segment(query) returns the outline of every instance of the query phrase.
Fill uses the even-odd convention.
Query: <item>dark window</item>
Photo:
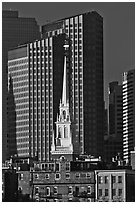
[[[99,190],[98,194],[99,192],[99,196],[102,196],[102,189],[99,189]]]
[[[121,196],[122,194],[122,189],[118,189],[118,196]]]
[[[59,163],[56,163],[56,171],[59,171]]]
[[[39,193],[39,187],[35,187],[35,194]]]
[[[116,177],[114,176],[112,176],[112,182],[115,183],[116,183]]]
[[[112,189],[112,196],[115,196],[116,194],[116,189]]]
[[[108,196],[108,189],[105,189],[105,196]]]
[[[60,174],[58,173],[56,173],[55,176],[56,179],[60,179]]]
[[[70,171],[70,163],[66,163],[66,171]]]
[[[122,176],[118,176],[118,183],[122,183]]]

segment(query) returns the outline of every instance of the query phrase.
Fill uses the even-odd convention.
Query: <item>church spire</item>
[[[62,103],[65,107],[67,105],[68,99],[68,93],[67,80],[67,76],[66,63],[66,56],[64,56],[64,71],[63,82],[63,86],[62,99]]]

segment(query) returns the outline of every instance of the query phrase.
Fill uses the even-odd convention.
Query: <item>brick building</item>
[[[95,198],[98,203],[98,201],[111,202],[131,202],[135,201],[135,171],[128,169],[117,169],[115,170],[97,170],[95,171],[96,187],[96,193]]]
[[[60,161],[44,163],[39,163],[35,165],[34,169],[31,173],[30,171],[31,177],[31,197],[33,201],[50,201],[52,202],[57,201],[61,201],[65,202],[70,201],[78,201],[83,202],[90,201],[94,201],[95,184],[94,173],[93,169],[91,170],[89,162],[70,162],[63,160]],[[78,170],[77,170],[76,166],[79,166]]]

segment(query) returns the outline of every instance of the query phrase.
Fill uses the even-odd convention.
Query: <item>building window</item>
[[[88,186],[87,191],[88,194],[91,194],[91,186]]]
[[[102,189],[99,189],[99,193],[98,191],[99,196],[102,196]]]
[[[58,180],[60,179],[60,174],[58,173],[55,174],[55,179]]]
[[[56,194],[58,193],[58,191],[57,187],[54,187],[53,189],[53,193]]]
[[[39,187],[35,187],[35,194],[39,193]]]
[[[39,178],[39,175],[38,174],[34,174],[34,178],[37,179]]]
[[[72,186],[69,186],[68,189],[68,194],[72,194]]]
[[[18,192],[21,193],[22,193],[22,187],[18,187]]]
[[[118,189],[118,196],[121,196],[122,194],[122,189]]]
[[[49,196],[50,196],[50,187],[47,187],[46,190],[46,195]]]
[[[80,178],[80,174],[78,173],[76,173],[75,176],[76,178]]]
[[[115,196],[116,194],[116,189],[112,189],[112,196]]]
[[[19,180],[23,180],[23,174],[19,174]]]
[[[56,171],[60,171],[60,167],[59,163],[56,163]]]
[[[87,173],[87,178],[91,178],[91,173]]]
[[[116,177],[114,176],[112,176],[112,183],[116,183]]]
[[[122,183],[122,176],[118,176],[118,183]]]
[[[105,176],[105,184],[109,183],[108,182],[108,176]]]
[[[70,179],[70,174],[68,173],[66,173],[66,179]]]
[[[66,171],[70,171],[70,163],[66,163]]]
[[[45,177],[47,179],[49,179],[49,174],[46,174]]]
[[[105,196],[108,196],[108,189],[105,189]]]
[[[103,177],[101,176],[99,176],[98,179],[99,184],[103,183]]]
[[[88,197],[87,202],[92,202],[92,200],[93,199],[89,198]]]

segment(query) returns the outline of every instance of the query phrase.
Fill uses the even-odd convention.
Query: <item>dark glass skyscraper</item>
[[[104,104],[104,92],[103,69],[103,18],[96,12],[95,11],[91,12],[82,14],[59,20],[55,22],[46,25],[42,27],[42,31],[43,37],[59,35],[61,33],[65,33],[70,41],[70,54],[67,61],[70,63],[69,75],[70,97],[70,109],[73,121],[75,125],[74,131],[73,144],[75,143],[74,147],[74,151],[78,153],[85,153],[90,154],[96,156],[103,155],[103,142],[104,132],[103,128]]]
[[[119,153],[122,157],[123,149],[123,141],[122,137],[123,123],[123,115],[122,113],[123,109],[122,90],[122,85],[120,85],[119,86],[118,81],[114,81],[110,83],[109,84],[109,131],[108,138],[105,139],[105,159],[109,161],[113,159],[111,158],[115,156]]]
[[[2,139],[2,148],[3,146],[2,156],[3,162],[7,157],[7,130],[7,90],[8,92],[7,83],[8,74],[7,76],[8,69],[7,67],[8,57],[8,50],[19,45],[19,44],[23,44],[40,38],[39,26],[37,24],[36,20],[33,18],[23,18],[18,16],[18,12],[16,11],[3,11],[2,14]]]

